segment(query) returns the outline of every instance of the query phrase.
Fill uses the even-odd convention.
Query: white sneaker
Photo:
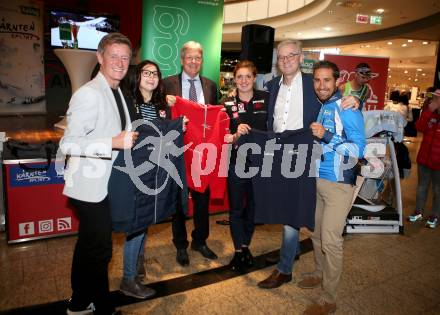
[[[436,228],[438,224],[438,218],[435,216],[431,216],[426,222],[425,226],[432,229]]]
[[[88,315],[93,314],[94,309],[94,304],[92,303],[90,303],[85,309],[81,310],[74,311],[67,308],[67,312],[66,310],[67,315]]]

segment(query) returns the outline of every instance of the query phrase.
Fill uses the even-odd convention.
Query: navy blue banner
[[[48,170],[37,169],[31,170],[27,170],[23,169],[20,165],[10,165],[8,166],[10,178],[10,186],[15,187],[32,186],[39,185],[60,184],[64,184],[64,180],[63,175],[57,175],[55,168],[55,164],[52,162]],[[40,168],[44,167],[47,163],[26,163],[26,167],[36,168]]]

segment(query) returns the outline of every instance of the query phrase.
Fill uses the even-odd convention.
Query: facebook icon
[[[20,223],[19,226],[19,236],[23,236],[36,234],[35,233],[34,228],[34,222],[26,222],[24,223]]]

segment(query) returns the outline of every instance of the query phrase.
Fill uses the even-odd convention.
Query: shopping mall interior
[[[333,56],[368,62],[384,61],[382,70],[371,69],[381,81],[381,94],[369,109],[381,110],[388,104],[392,90],[408,95],[410,116],[405,117],[403,125],[412,126],[411,131],[396,123],[393,128],[401,128],[403,143],[408,149],[412,167],[403,176],[398,174],[397,164],[390,156],[394,154],[395,130],[382,133],[382,140],[387,141],[388,175],[379,181],[382,186],[371,199],[393,209],[393,218],[383,219],[375,212],[352,215],[345,230],[343,271],[338,289],[337,315],[440,314],[440,275],[438,268],[440,257],[440,228],[427,228],[424,221],[410,223],[406,219],[415,209],[418,177],[417,156],[423,136],[414,130],[428,87],[440,85],[440,0],[400,0],[225,0],[187,1],[193,5],[209,2],[213,6],[222,6],[221,50],[218,54],[217,81],[222,91],[228,91],[229,86],[223,86],[242,52],[242,27],[255,24],[274,28],[270,51],[282,40],[292,38],[302,41],[306,59],[315,60]],[[39,144],[50,141],[56,144],[63,135],[63,129],[53,126],[64,117],[75,85],[65,63],[55,50],[76,50],[89,55],[93,49],[63,49],[53,42],[51,12],[68,12],[72,14],[110,17],[111,24],[130,39],[134,48],[133,65],[142,60],[145,8],[154,5],[169,5],[174,1],[160,0],[136,0],[128,1],[106,0],[42,0],[16,0],[19,8],[39,7],[31,16],[41,16],[41,54],[44,107],[33,111],[21,111],[27,101],[18,106],[3,100],[5,93],[21,91],[22,87],[12,79],[8,82],[10,64],[0,63],[0,314],[65,314],[71,293],[71,263],[77,237],[75,231],[34,237],[17,237],[18,225],[29,220],[28,213],[43,211],[61,202],[66,209],[66,198],[62,196],[63,179],[56,178],[54,184],[25,187],[20,184],[10,185],[12,170],[25,164],[39,163],[48,151],[41,151]],[[239,273],[228,267],[234,252],[230,229],[227,202],[212,199],[208,245],[219,257],[215,260],[210,260],[189,249],[190,266],[177,265],[170,218],[149,227],[145,250],[146,285],[156,290],[156,295],[145,300],[126,296],[119,291],[123,268],[124,233],[113,233],[113,251],[108,274],[112,301],[123,314],[301,314],[319,293],[318,289],[305,290],[298,287],[297,283],[303,273],[313,271],[314,261],[311,233],[306,227],[300,230],[301,252],[294,265],[293,280],[275,289],[264,290],[256,284],[270,275],[276,263],[267,259],[279,253],[283,225],[257,224],[250,248],[255,258],[253,267]],[[1,1],[0,50],[9,56],[19,53],[4,43],[12,38],[29,39],[25,33],[9,32],[11,4]],[[43,157],[11,157],[7,144],[11,141],[27,145]],[[276,51],[266,62],[276,72]],[[430,191],[426,207],[427,214],[431,212],[432,198]],[[188,216],[187,229],[191,231],[194,221]],[[90,69],[96,68],[96,60],[92,59]],[[389,228],[381,220],[391,222]],[[16,205],[23,212],[17,215]],[[90,67],[82,62],[80,67]],[[34,52],[40,48],[34,44]]]

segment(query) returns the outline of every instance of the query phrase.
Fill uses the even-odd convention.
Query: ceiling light
[[[408,80],[411,80],[411,77],[408,77]]]
[[[422,73],[422,76],[426,76],[426,74],[424,73]]]
[[[391,75],[387,76],[390,78],[391,78]]]
[[[302,33],[300,32],[298,32],[297,35],[302,35]]]
[[[380,8],[376,10],[376,12],[381,14],[382,13],[385,11],[383,8]]]
[[[417,82],[419,80],[417,78],[413,81]]]
[[[405,43],[400,46],[404,47],[407,47],[407,44]]]
[[[429,42],[427,41],[423,41],[422,44],[425,45],[429,44]]]
[[[390,41],[386,43],[389,45],[392,45],[392,42]]]
[[[324,27],[322,28],[326,31],[331,31],[332,29],[333,28],[326,26],[328,27]]]
[[[404,73],[407,74],[408,72],[408,70],[405,70]]]
[[[409,42],[407,43],[412,43],[414,41],[411,39],[406,40]]]
[[[365,46],[368,48],[371,46],[368,44]]]
[[[388,68],[388,71],[391,71],[391,68]]]
[[[422,69],[420,68],[418,68],[417,71],[422,71]]]

